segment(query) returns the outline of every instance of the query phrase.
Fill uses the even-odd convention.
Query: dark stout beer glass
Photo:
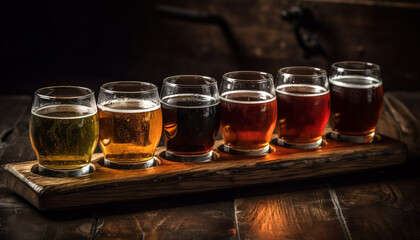
[[[337,62],[332,65],[329,79],[330,79],[331,96],[332,106],[330,120],[330,124],[333,131],[330,135],[333,140],[357,143],[369,143],[373,142],[375,133],[376,125],[382,111],[383,99],[383,89],[379,66],[375,64],[366,62],[360,62],[349,61],[345,62]]]
[[[161,96],[163,119],[164,137],[166,149],[166,157],[170,160],[189,162],[200,162],[212,160],[213,146],[219,130],[220,119],[219,98],[216,80],[210,77],[194,75],[180,75],[178,76],[172,76],[164,79],[161,92]]]
[[[275,127],[277,112],[277,104],[272,74],[254,71],[238,71],[224,74],[220,88],[221,108],[221,124],[220,129],[224,142],[224,150],[232,153],[250,155],[263,155],[269,153],[269,143]]]
[[[286,147],[304,149],[316,148],[321,146],[323,132],[327,124],[330,113],[330,96],[327,75],[326,71],[318,68],[296,66],[298,67],[286,67],[279,70],[278,72],[276,88],[277,100],[277,125],[278,145]]]
[[[101,86],[98,101],[100,131],[99,138],[100,145],[104,154],[104,165],[113,168],[148,168],[154,166],[154,154],[160,139],[162,130],[162,115],[157,86],[151,83],[134,81],[120,81],[107,83]]]
[[[30,136],[31,142],[39,163],[38,171],[41,172],[47,171],[54,176],[75,176],[89,172],[89,164],[97,142],[99,129],[98,122],[97,110],[93,91],[87,88],[72,86],[55,86],[42,88],[36,91],[31,111],[30,128]]]

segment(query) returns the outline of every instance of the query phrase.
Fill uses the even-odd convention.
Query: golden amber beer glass
[[[356,143],[369,143],[373,142],[375,133],[376,125],[382,111],[383,99],[383,91],[381,75],[379,66],[373,63],[350,61],[336,62],[331,66],[331,70],[329,79],[330,83],[331,99],[331,108],[330,123],[332,130],[330,137],[335,140],[340,141]]]
[[[107,83],[101,86],[98,101],[99,120],[100,128],[99,140],[101,148],[104,154],[104,160],[105,166],[119,168],[145,168],[152,167],[155,161],[154,154],[160,139],[162,131],[162,117],[161,108],[157,86],[151,83],[134,81],[120,81]]]
[[[41,88],[35,92],[34,100],[31,111],[30,128],[30,136],[31,142],[39,163],[39,171],[43,170],[62,172],[61,176],[72,176],[64,174],[67,171],[73,172],[86,173],[89,164],[98,139],[98,121],[97,110],[93,91],[87,88],[74,86],[56,86]]]
[[[224,74],[220,88],[221,116],[221,122],[220,129],[224,142],[224,151],[237,154],[250,155],[263,155],[269,153],[269,145],[276,123],[277,109],[277,105],[273,78],[271,74],[257,71],[238,71]]]
[[[292,148],[305,149],[317,148],[321,146],[323,133],[328,121],[330,113],[330,97],[328,80],[326,71],[318,68],[302,66],[284,67],[278,71],[276,87],[277,101],[278,110],[277,113],[277,133],[278,137],[277,141],[280,146]]]

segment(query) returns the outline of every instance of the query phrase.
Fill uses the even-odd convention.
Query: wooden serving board
[[[304,150],[288,149],[272,145],[274,152],[264,156],[256,157],[232,155],[216,150],[223,142],[217,140],[215,151],[220,157],[214,161],[203,163],[187,163],[173,162],[162,159],[160,165],[151,169],[139,170],[118,170],[103,167],[97,163],[102,158],[102,154],[95,154],[92,161],[96,168],[95,172],[86,176],[70,178],[56,178],[41,176],[30,171],[37,161],[8,164],[4,167],[3,182],[6,186],[41,210],[51,210],[84,207],[120,201],[140,200],[174,195],[185,194],[279,182],[290,181],[329,176],[404,163],[407,154],[406,145],[399,141],[383,136],[380,140],[371,144],[354,144],[337,142],[326,139],[326,145],[321,148],[313,150]],[[156,152],[157,157],[165,147],[159,147]]]

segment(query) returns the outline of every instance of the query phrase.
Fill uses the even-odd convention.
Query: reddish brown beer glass
[[[231,72],[224,74],[220,89],[221,109],[221,122],[220,131],[224,140],[224,150],[231,153],[249,155],[263,155],[269,153],[269,142],[275,127],[277,111],[277,105],[272,74],[254,71],[239,71],[237,72]]]
[[[382,111],[383,99],[383,92],[382,81],[380,73],[380,67],[376,64],[365,62],[346,61],[334,63],[331,68],[330,79],[331,96],[332,106],[330,120],[332,131],[330,135],[332,139],[339,141],[358,143],[369,143],[373,142],[375,133],[376,125]]]
[[[283,68],[278,71],[276,88],[277,102],[277,131],[278,137],[277,141],[280,146],[302,149],[316,148],[321,146],[323,132],[327,124],[330,113],[330,96],[327,75],[325,70],[317,68],[295,66],[297,67],[287,67]]]

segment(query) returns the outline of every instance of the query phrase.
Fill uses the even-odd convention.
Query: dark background
[[[103,82],[128,79],[152,82],[160,85],[164,77],[177,74],[198,74],[211,76],[219,80],[224,72],[235,70],[260,70],[276,74],[277,68],[293,65],[307,65],[320,67],[328,70],[331,63],[342,60],[357,60],[374,62],[381,65],[385,91],[397,90],[420,91],[420,47],[420,33],[419,29],[420,4],[415,1],[336,1],[332,0],[314,1],[292,1],[264,0],[245,1],[241,0],[169,1],[10,1],[2,3],[3,15],[2,33],[3,81],[0,94],[31,94],[38,88],[50,85],[80,85],[92,88],[96,93]],[[305,7],[312,12],[314,19],[306,22],[306,27],[299,32],[310,37],[317,35],[322,51],[308,56],[296,40],[292,23],[284,20],[281,14],[295,6]]]

